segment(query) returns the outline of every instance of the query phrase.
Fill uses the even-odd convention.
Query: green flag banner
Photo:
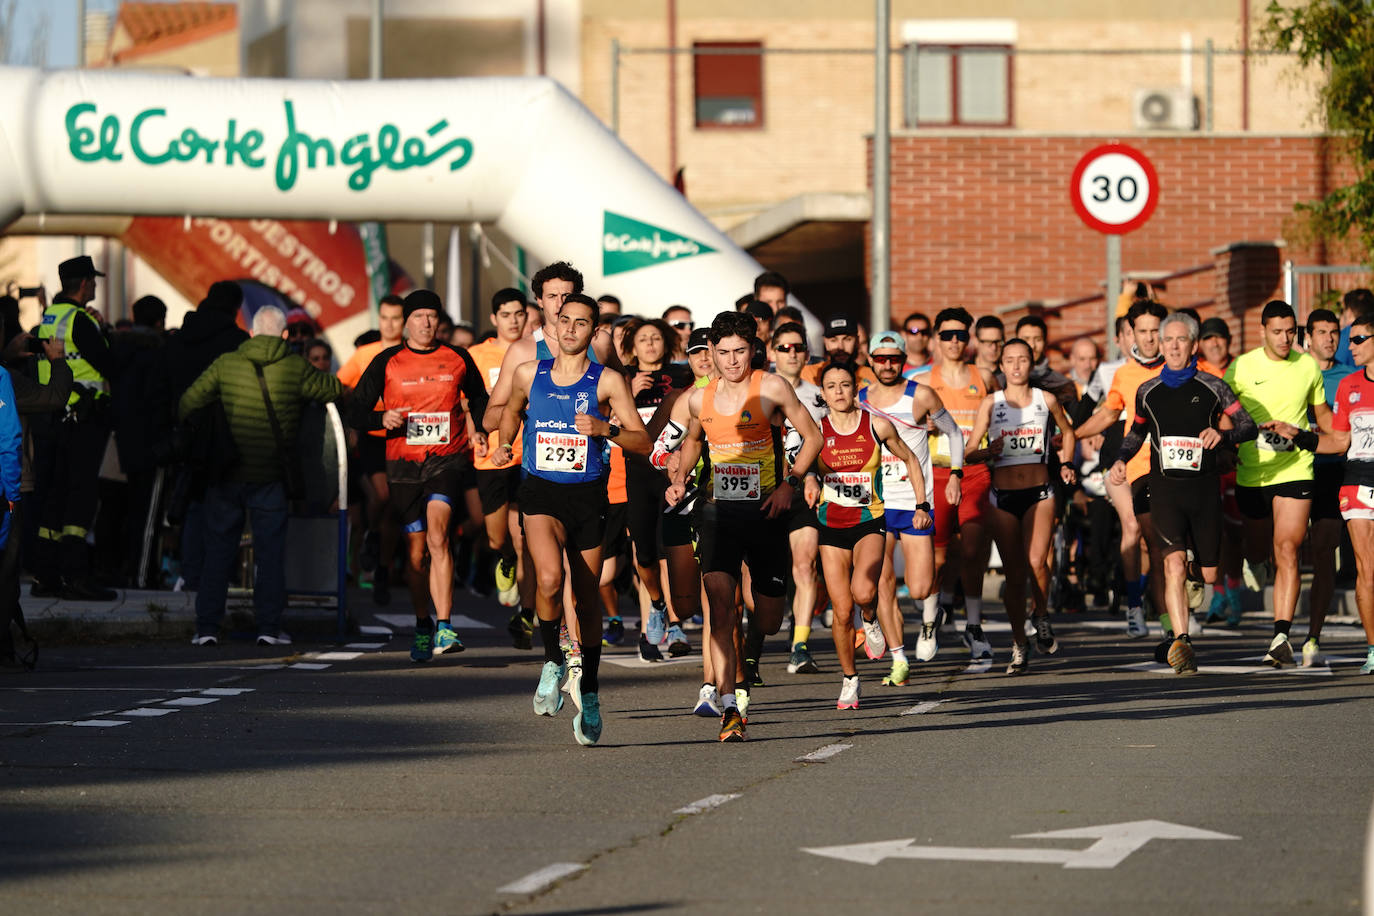
[[[603,275],[608,276],[698,255],[713,253],[715,249],[695,240],[611,211],[605,211],[603,227]]]

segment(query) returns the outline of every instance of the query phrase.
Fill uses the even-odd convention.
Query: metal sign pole
[[[873,139],[873,210],[871,222],[872,232],[872,286],[870,299],[869,334],[874,335],[891,327],[889,258],[890,236],[889,184],[890,180],[889,101],[889,29],[890,15],[889,0],[876,0],[875,35],[875,125]]]
[[[1122,261],[1121,236],[1117,234],[1106,234],[1106,289],[1105,293],[1106,339],[1107,360],[1113,360],[1119,357],[1116,346],[1115,335],[1115,316],[1117,302],[1121,289],[1121,267]]]

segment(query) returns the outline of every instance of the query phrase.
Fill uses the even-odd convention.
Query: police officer
[[[96,512],[99,469],[103,459],[110,430],[108,378],[112,363],[109,345],[97,320],[85,308],[95,298],[97,278],[104,276],[84,254],[59,264],[61,291],[43,314],[39,339],[61,339],[75,382],[65,410],[52,416],[47,423],[35,424],[35,442],[41,476],[38,482],[40,509],[33,595],[59,596],[67,600],[112,601],[117,595],[111,590],[97,587],[90,577],[86,537]],[[46,361],[39,364],[39,382],[46,385],[51,370]]]

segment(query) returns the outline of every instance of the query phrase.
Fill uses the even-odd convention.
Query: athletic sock
[[[599,642],[590,642],[583,647],[582,658],[582,675],[580,683],[581,691],[583,695],[599,692],[599,664],[602,648]]]
[[[1144,590],[1144,579],[1142,576],[1139,580],[1128,582],[1126,586],[1127,598],[1127,603],[1130,608],[1138,608],[1142,606]]]
[[[560,621],[539,619],[539,626],[540,634],[545,650],[546,661],[550,661],[561,666],[565,661],[564,654],[559,644],[559,629]]]
[[[938,595],[938,600],[939,606],[946,608],[952,608],[954,604],[954,592],[941,589]]]
[[[762,652],[765,639],[765,635],[755,622],[752,614],[744,639],[745,659],[753,661],[756,665],[761,659]]]
[[[890,650],[893,661],[907,662],[906,654],[903,646],[897,646]]]
[[[932,625],[936,623],[938,615],[938,597],[935,593],[923,598],[923,605],[922,616],[923,624]]]
[[[737,702],[733,691],[720,696],[722,714],[725,710],[733,708],[737,709]]]
[[[1242,582],[1241,578],[1237,577],[1225,576],[1225,587],[1228,592],[1238,591],[1241,587]]]
[[[535,612],[533,608],[522,607],[520,610],[520,614],[527,623],[533,623]]]
[[[417,617],[416,624],[416,630],[422,632],[428,632],[432,633],[434,629],[434,622],[427,614],[423,617]]]
[[[977,597],[970,597],[965,595],[965,610],[968,629],[977,628],[981,635],[981,624],[982,602],[981,596]]]
[[[517,563],[517,555],[513,545],[509,539],[507,539],[500,550],[500,559],[508,567],[514,569]]]
[[[973,639],[984,640],[983,630],[980,624],[971,624],[966,625],[966,633]]]
[[[1289,634],[1291,626],[1291,621],[1281,620],[1276,620],[1274,623],[1274,634],[1277,635],[1282,634],[1286,636]]]
[[[623,623],[621,616],[617,614],[608,618],[608,623]]]
[[[1214,593],[1225,595],[1225,587],[1223,581],[1219,581],[1214,584],[1213,589]]]
[[[803,645],[807,643],[811,630],[811,625],[802,626],[796,624],[793,628],[792,641],[792,646]]]
[[[651,607],[656,610],[661,611],[666,610],[666,600],[661,597],[658,599],[651,599]]]

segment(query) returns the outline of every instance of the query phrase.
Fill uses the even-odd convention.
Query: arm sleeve
[[[301,385],[301,393],[303,398],[323,403],[335,401],[341,396],[343,389],[342,383],[333,375],[316,369],[307,363],[302,376]]]
[[[0,368],[0,486],[3,486],[5,499],[17,502],[20,498],[22,467],[23,433],[10,373]]]
[[[387,350],[377,355],[363,372],[352,392],[345,413],[345,418],[350,425],[357,429],[365,431],[383,429],[382,418],[384,411],[375,409],[383,391],[385,379],[386,366],[392,351]]]
[[[115,360],[108,344],[96,321],[83,312],[74,321],[72,327],[72,338],[81,357],[91,364],[107,381],[116,374]]]
[[[468,408],[471,415],[479,420],[485,413],[489,399],[489,394],[480,371],[466,349],[457,349],[462,358],[465,366],[462,391],[468,403]]]
[[[952,469],[962,469],[964,462],[964,455],[965,445],[962,431],[946,408],[942,408],[931,416],[934,425],[947,437],[950,448],[950,464]]]
[[[1115,459],[1124,463],[1129,463],[1140,450],[1148,437],[1148,421],[1145,415],[1142,395],[1138,390],[1136,397],[1134,421],[1124,437]]]
[[[1258,428],[1253,419],[1244,408],[1231,389],[1223,383],[1219,388],[1218,394],[1221,401],[1221,409],[1223,414],[1230,418],[1233,425],[1232,429],[1222,431],[1223,440],[1231,445],[1238,445],[1244,442],[1254,440],[1258,435]]]
[[[183,420],[189,414],[216,401],[219,396],[219,374],[221,361],[231,354],[226,354],[217,359],[196,379],[182,396],[178,406],[178,417]]]
[[[70,366],[62,359],[50,364],[50,381],[45,385],[22,373],[11,374],[17,406],[21,414],[30,415],[50,413],[63,409],[68,402],[74,381]]]
[[[656,440],[650,456],[650,464],[661,471],[666,468],[668,456],[681,446],[686,430],[674,421],[668,420]]]

